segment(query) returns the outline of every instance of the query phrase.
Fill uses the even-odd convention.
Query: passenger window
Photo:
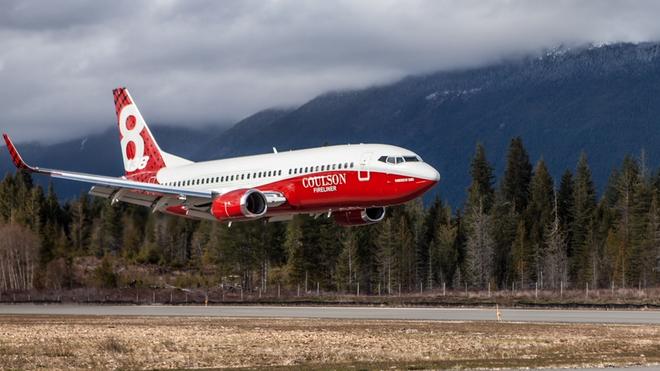
[[[332,166],[332,170],[335,170],[336,168],[336,164],[333,164]]]
[[[234,180],[234,176],[232,175],[231,174],[230,181],[233,181]]]
[[[241,174],[241,180],[244,180],[245,178],[245,174]]]
[[[342,163],[338,164],[338,169],[342,169],[342,164],[340,164]]]
[[[350,168],[354,168],[354,164],[352,161],[350,164]]]
[[[347,169],[348,167],[348,163],[344,163],[344,169]]]
[[[250,179],[250,175],[248,172],[247,177],[247,179]]]
[[[297,168],[294,168],[293,170],[293,174],[297,174]]]
[[[320,168],[318,165],[317,165],[315,169],[315,171],[317,171],[318,172]]]

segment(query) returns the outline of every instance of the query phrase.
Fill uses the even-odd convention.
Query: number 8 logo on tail
[[[119,128],[121,135],[121,146],[124,163],[125,171],[130,172],[143,169],[146,167],[150,157],[144,155],[144,150],[145,144],[141,134],[142,131],[145,127],[145,123],[134,104],[131,104],[124,107],[121,112],[119,119]],[[132,158],[129,157],[129,149],[132,149]],[[134,145],[130,147],[131,142]]]

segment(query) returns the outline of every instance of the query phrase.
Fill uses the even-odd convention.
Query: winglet
[[[24,169],[34,171],[35,169],[26,164],[8,135],[5,133],[3,133],[3,137],[10,155],[15,166],[20,169]]]

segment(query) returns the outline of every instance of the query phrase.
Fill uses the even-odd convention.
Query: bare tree
[[[492,271],[494,252],[494,241],[490,233],[490,216],[485,213],[484,206],[483,197],[480,197],[479,202],[471,207],[469,231],[467,238],[466,265],[469,275],[468,281],[475,285],[483,288],[487,285],[492,275]]]
[[[545,241],[546,249],[543,258],[543,279],[545,286],[552,288],[556,288],[560,286],[560,282],[566,282],[567,274],[566,239],[561,229],[560,220],[558,215],[557,196],[555,191],[553,214],[555,219],[548,227],[546,234]]]
[[[5,290],[28,290],[33,288],[34,269],[36,264],[38,248],[39,244],[37,236],[29,230],[20,226],[11,224],[0,226],[0,289]]]

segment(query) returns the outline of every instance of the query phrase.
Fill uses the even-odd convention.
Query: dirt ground
[[[415,369],[493,367],[596,366],[660,364],[660,325],[533,324],[482,322],[369,321],[363,320],[198,318],[130,317],[78,317],[0,316],[0,369],[80,369],[229,368],[278,367],[301,369]]]

